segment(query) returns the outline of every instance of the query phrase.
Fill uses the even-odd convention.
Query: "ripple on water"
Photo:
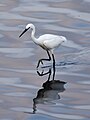
[[[48,116],[59,119],[64,119],[68,120],[66,119],[73,120],[81,120],[85,119],[83,116],[70,114],[65,114],[61,113],[63,114],[58,113],[60,114],[54,113],[49,112],[39,109],[37,111],[38,114],[42,114]],[[32,108],[16,107],[15,108],[11,108],[11,110],[17,111],[21,112],[20,111],[25,113],[32,114],[33,114],[33,112]]]
[[[0,76],[0,86],[1,84],[4,85],[16,84],[21,83],[21,82],[20,78],[16,78],[6,77],[7,78],[3,77],[1,78]]]
[[[42,119],[43,120],[49,119],[50,120],[89,120],[90,102],[90,87],[89,89],[90,81],[89,83],[90,75],[89,73],[90,69],[90,50],[89,45],[90,29],[89,31],[90,25],[89,26],[90,19],[89,6],[90,0],[76,0],[78,1],[70,0],[25,0],[13,1],[7,0],[5,1],[0,1],[0,39],[0,60],[2,60],[0,66],[0,75],[3,77],[0,77],[0,116],[0,120],[10,120],[15,119],[17,120],[24,116],[28,120]],[[36,24],[37,30],[36,34],[39,36],[39,34],[50,33],[67,36],[68,42],[61,47],[56,52],[56,57],[60,58],[58,63],[56,61],[56,77],[64,80],[68,83],[66,87],[66,92],[59,94],[61,99],[53,102],[57,104],[53,104],[43,105],[39,104],[37,109],[36,114],[31,115],[27,115],[28,113],[31,114],[33,113],[32,103],[33,99],[37,93],[35,92],[41,88],[37,87],[43,82],[45,77],[39,77],[35,75],[36,71],[34,67],[32,70],[31,65],[29,68],[28,64],[30,61],[30,65],[34,62],[31,58],[34,54],[34,51],[39,54],[35,54],[36,57],[43,56],[40,49],[34,49],[30,41],[26,43],[27,35],[22,41],[18,40],[18,35],[22,30],[25,26],[29,22]],[[50,69],[51,65],[45,69]],[[43,66],[40,70],[45,68]],[[29,56],[31,61],[28,60]],[[19,48],[13,48],[17,46]],[[28,46],[31,47],[32,48],[28,48]],[[34,84],[39,84],[37,85]]]
[[[12,92],[10,93],[5,93],[4,95],[17,97],[34,97],[32,93],[20,92]]]
[[[5,55],[6,57],[17,58],[26,58],[31,56],[35,54],[31,51],[33,51],[33,48],[0,48],[0,53],[6,54]]]
[[[0,12],[0,19],[14,20],[24,20],[29,22],[30,21],[35,22],[39,22],[46,23],[50,22],[50,23],[58,21],[59,20],[46,19],[41,19],[32,17],[28,17],[17,14],[13,13],[4,12]],[[21,29],[17,27],[14,27],[14,31],[19,30]],[[6,29],[2,27],[1,26],[1,30],[9,31],[7,30],[9,29]],[[10,28],[12,27],[7,27],[11,30]],[[7,18],[7,16],[8,16],[8,17]]]
[[[1,120],[12,120],[14,119],[4,118],[2,119],[0,119]]]
[[[86,85],[84,84],[89,85],[90,85],[90,80],[86,80],[84,81],[78,81],[78,83]]]
[[[77,106],[73,107],[79,109],[84,110],[90,110],[90,105],[79,105]]]
[[[0,34],[0,38],[3,38],[5,36],[2,34]]]

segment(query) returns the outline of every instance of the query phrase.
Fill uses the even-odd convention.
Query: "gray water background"
[[[0,120],[90,120],[90,0],[1,0],[0,3]],[[62,44],[64,45],[55,50],[56,64],[56,74],[55,79],[67,82],[64,86],[65,90],[64,88],[61,92],[60,90],[47,91],[46,98],[40,99],[37,101],[36,108],[37,109],[36,114],[33,114],[33,99],[36,98],[38,90],[43,88],[42,85],[47,79],[48,75],[40,77],[37,73],[36,67],[37,63],[40,58],[46,58],[47,56],[44,50],[36,46],[33,42],[30,37],[30,33],[29,31],[21,38],[18,37],[22,31],[28,23],[33,23],[36,27],[36,38],[43,34],[48,33],[56,34],[65,36],[68,40],[67,44]],[[45,62],[43,67],[42,65],[39,71],[45,70],[43,71],[48,71],[49,67],[45,68],[44,66],[50,65],[52,64]],[[54,99],[53,95],[55,93],[57,99]],[[50,98],[48,96],[49,93],[53,96]]]

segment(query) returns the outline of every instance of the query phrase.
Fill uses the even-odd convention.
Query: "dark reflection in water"
[[[37,72],[39,76],[49,75],[48,76],[48,77],[45,83],[44,82],[42,86],[43,88],[38,90],[37,95],[33,100],[33,113],[36,113],[37,109],[37,104],[53,104],[53,101],[56,100],[60,99],[60,94],[59,93],[64,91],[65,90],[64,86],[66,83],[66,82],[58,80],[55,80],[55,68],[53,68],[53,76],[51,81],[50,78],[51,80],[52,70],[50,67],[49,70],[46,72],[45,73],[43,69],[41,73],[38,71]]]

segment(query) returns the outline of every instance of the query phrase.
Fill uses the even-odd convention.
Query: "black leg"
[[[43,65],[43,61],[50,61],[51,59],[51,57],[49,51],[47,49],[47,53],[49,58],[47,59],[41,59],[38,61],[37,68],[38,68],[41,62]]]
[[[44,73],[44,70],[42,70],[41,74],[37,69],[37,72],[39,76],[43,76],[49,74],[51,74],[51,68],[49,68],[49,71]]]
[[[54,81],[55,73],[55,59],[54,54],[52,54],[53,62],[53,79]]]
[[[48,81],[50,80],[51,72],[51,68],[49,68],[49,71],[44,73],[44,71],[41,72],[41,74],[38,70],[37,72],[39,76],[43,76],[49,74],[47,82]]]

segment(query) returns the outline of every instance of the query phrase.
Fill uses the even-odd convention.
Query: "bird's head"
[[[27,24],[24,30],[19,36],[20,38],[27,30],[31,29],[34,29],[35,28],[33,24],[29,23],[31,24]]]

